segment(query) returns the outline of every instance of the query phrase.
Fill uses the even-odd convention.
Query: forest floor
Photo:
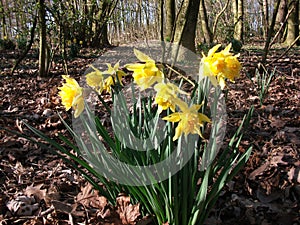
[[[226,140],[227,142],[252,104],[255,108],[251,123],[243,138],[241,149],[253,146],[252,154],[247,164],[225,188],[207,220],[206,225],[215,225],[219,224],[228,225],[236,224],[269,225],[300,225],[300,97],[300,48],[292,49],[282,58],[268,66],[270,72],[276,67],[276,72],[271,82],[267,97],[260,107],[255,76],[255,69],[262,53],[259,49],[254,47],[243,51],[240,58],[243,64],[242,76],[234,83],[228,85],[227,106],[228,119]],[[90,187],[81,175],[66,164],[57,156],[22,138],[0,129],[0,225],[11,224],[102,224],[110,225],[127,224],[151,224],[149,218],[135,217],[139,212],[131,211],[134,215],[130,215],[131,207],[125,195],[117,200],[123,204],[109,205],[104,198],[91,191]],[[71,116],[69,112],[65,112],[57,95],[57,87],[61,86],[63,72],[61,60],[54,60],[51,70],[51,77],[46,79],[37,76],[37,53],[33,51],[19,67],[13,75],[9,74],[14,62],[19,55],[19,51],[1,51],[0,56],[0,126],[15,131],[29,133],[22,121],[24,120],[55,139],[59,133],[65,134],[66,130],[57,115],[58,111],[66,119],[70,120]],[[90,64],[94,62],[102,51],[84,49],[77,58],[70,59],[68,63],[70,75],[77,78],[83,74]],[[278,57],[285,49],[277,49],[271,51],[267,62],[271,62]],[[91,201],[83,201],[87,198]]]

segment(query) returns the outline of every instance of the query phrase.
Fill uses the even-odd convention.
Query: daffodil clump
[[[209,118],[203,114],[198,112],[201,106],[202,105],[193,105],[189,107],[187,104],[178,97],[178,94],[188,94],[183,91],[177,86],[167,81],[168,80],[164,77],[164,73],[156,66],[155,61],[148,56],[144,54],[137,50],[134,51],[136,57],[141,61],[145,63],[141,64],[140,63],[134,64],[128,64],[125,66],[128,70],[133,71],[134,82],[139,86],[142,91],[153,86],[154,84],[154,90],[156,91],[155,102],[158,106],[158,113],[160,113],[164,110],[170,109],[173,113],[170,115],[163,118],[165,120],[172,122],[179,122],[176,128],[174,138],[173,136],[173,141],[177,140],[184,132],[185,135],[192,134],[198,134],[202,137],[200,129],[204,124],[204,122],[210,122]],[[180,112],[176,112],[176,105],[180,110]]]
[[[70,151],[63,146],[47,137],[36,129],[28,127],[41,138],[57,148],[60,155],[69,163],[71,158],[82,167],[72,164],[113,205],[120,192],[130,194],[134,201],[141,205],[143,215],[153,215],[154,224],[192,225],[203,224],[218,198],[222,189],[237,173],[250,157],[251,147],[243,151],[238,150],[243,135],[242,131],[249,123],[253,112],[253,108],[245,115],[239,127],[226,145],[222,141],[226,131],[226,113],[223,90],[226,86],[227,81],[234,82],[240,75],[241,66],[237,56],[230,52],[231,44],[219,52],[220,45],[216,45],[200,60],[199,78],[192,81],[185,78],[180,80],[180,85],[176,85],[166,78],[169,67],[157,62],[147,55],[135,49],[134,53],[139,62],[123,65],[124,70],[120,68],[120,64],[106,64],[107,68],[102,70],[92,66],[84,78],[87,86],[99,95],[100,100],[110,113],[112,135],[98,117],[92,114],[91,110],[87,109],[84,117],[80,115],[88,105],[84,101],[86,94],[90,92],[85,88],[81,87],[73,77],[63,75],[64,83],[59,89],[59,95],[66,110],[73,109],[75,118],[80,117],[80,121],[76,121],[73,125],[79,125],[78,135],[70,126],[66,126],[69,132],[73,135],[72,141],[62,136],[61,140],[75,151]],[[128,74],[132,74],[133,82],[137,87],[132,87],[132,106],[129,111],[127,105],[128,99],[121,91],[124,79]],[[101,97],[104,94],[111,94],[114,108],[110,110]],[[188,92],[182,89],[186,81],[193,84],[193,89]],[[209,122],[210,136],[204,141],[207,136],[203,134],[204,130],[208,133],[204,128]],[[142,91],[154,94],[145,98]],[[206,115],[206,110],[210,110],[210,116]],[[136,88],[142,92],[136,95]],[[73,139],[77,142],[76,146],[72,143]]]
[[[189,95],[177,86],[171,83],[165,78],[162,65],[158,66],[154,60],[147,55],[135,49],[134,54],[140,62],[125,65],[126,70],[132,71],[134,82],[142,91],[152,87],[157,92],[154,100],[157,105],[159,115],[162,111],[170,109],[173,113],[162,118],[171,122],[178,122],[173,139],[173,141],[177,140],[182,134],[197,134],[203,138],[200,129],[206,122],[211,123],[210,119],[205,115],[199,112],[202,105],[195,104],[188,106],[188,104],[179,98],[178,94]],[[226,85],[225,80],[227,79],[234,83],[235,78],[239,77],[241,65],[237,58],[239,56],[230,52],[231,43],[224,50],[217,52],[221,45],[217,45],[210,50],[207,56],[203,55],[200,65],[202,66],[203,75],[208,77],[214,86],[220,85],[221,89],[224,89]],[[111,93],[111,87],[118,83],[122,84],[122,78],[128,74],[118,68],[121,66],[117,63],[112,68],[111,64],[107,64],[108,69],[102,72],[93,66],[90,67],[94,70],[86,75],[86,83],[100,95],[103,91]],[[60,89],[59,94],[67,111],[72,107],[75,111],[75,118],[79,116],[84,109],[83,90],[74,79],[67,76],[63,76],[66,82]]]

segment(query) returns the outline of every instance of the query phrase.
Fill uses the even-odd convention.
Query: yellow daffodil
[[[86,80],[87,84],[95,90],[96,90],[100,95],[104,88],[104,86],[103,75],[101,71],[98,70],[98,69],[91,65],[94,71],[90,72],[91,73],[86,74]]]
[[[102,73],[108,75],[109,75],[104,81],[103,91],[104,89],[106,92],[110,92],[111,90],[111,86],[115,84],[117,81],[121,83],[122,85],[121,81],[122,77],[126,75],[124,71],[119,70],[119,63],[116,63],[113,68],[111,65],[112,64],[107,63],[108,69]]]
[[[134,53],[137,58],[143,63],[128,64],[125,66],[128,70],[133,71],[133,75],[134,81],[141,89],[142,90],[144,90],[152,86],[154,83],[162,81],[164,77],[163,72],[156,67],[155,61],[148,56],[141,52],[135,49],[134,48]]]
[[[174,112],[175,112],[175,108],[176,104],[179,100],[177,96],[178,93],[184,94],[188,94],[187,93],[179,89],[179,87],[171,83],[159,83],[154,86],[154,88],[157,93],[156,92],[155,102],[158,106],[158,111],[159,115],[163,110],[165,110],[169,108]]]
[[[200,128],[204,125],[204,122],[210,122],[210,120],[207,116],[203,114],[198,112],[202,105],[193,105],[190,107],[184,102],[180,100],[181,102],[178,104],[181,110],[181,112],[177,112],[173,113],[168,116],[167,116],[162,119],[172,122],[178,122],[178,124],[175,130],[175,134],[173,138],[173,141],[177,140],[182,134],[183,133],[184,133],[186,137],[188,134],[197,134],[203,138]]]
[[[240,55],[233,55],[233,53],[230,53],[231,44],[230,44],[223,50],[219,52],[215,52],[220,48],[221,45],[219,44],[210,49],[207,56],[203,55],[203,57],[201,61],[201,63],[203,67],[203,74],[204,76],[208,76],[214,86],[220,85],[221,89],[224,89],[226,85],[225,83],[225,79],[229,79],[233,83],[235,78],[239,77],[241,68],[241,65],[237,58]]]
[[[66,110],[68,110],[72,107],[75,111],[74,116],[76,118],[81,114],[84,109],[84,105],[83,90],[79,85],[76,80],[66,75],[62,75],[65,80],[67,82],[62,85],[64,86],[57,88],[61,91],[59,91],[59,95],[62,99],[62,103]]]

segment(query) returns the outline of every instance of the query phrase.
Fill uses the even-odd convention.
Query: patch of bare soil
[[[271,72],[276,66],[276,73],[271,83],[268,94],[262,106],[260,106],[254,69],[261,54],[259,51],[251,50],[242,53],[240,58],[243,62],[244,67],[242,75],[234,84],[230,84],[227,93],[227,111],[229,120],[227,126],[227,133],[226,140],[232,136],[250,106],[254,105],[255,109],[251,123],[244,136],[240,150],[243,151],[252,144],[253,151],[250,159],[245,167],[225,188],[206,222],[209,225],[219,224],[288,225],[300,224],[300,159],[299,155],[300,137],[300,66],[300,55],[299,50],[292,50],[284,57],[268,67]],[[96,191],[92,190],[90,186],[78,172],[64,163],[58,156],[39,147],[25,139],[0,129],[0,224],[104,224],[108,225],[127,224],[151,224],[151,219],[142,217],[140,213],[139,204],[132,205],[129,197],[121,194],[116,200],[116,204],[112,205]],[[59,133],[67,135],[66,130],[56,113],[60,113],[64,119],[71,122],[71,114],[64,111],[57,96],[57,87],[61,86],[63,70],[62,62],[58,59],[53,62],[51,73],[51,77],[46,79],[37,77],[37,55],[34,51],[22,64],[13,76],[9,72],[19,52],[8,51],[0,53],[0,126],[7,129],[30,134],[22,122],[24,120],[55,139]],[[92,52],[88,50],[79,57],[68,61],[69,71],[72,76],[78,78],[95,59],[88,56]],[[270,62],[281,54],[283,50],[271,51]]]

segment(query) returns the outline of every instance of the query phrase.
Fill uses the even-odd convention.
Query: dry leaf
[[[263,174],[263,173],[267,168],[269,166],[269,162],[266,162],[266,163],[262,165],[255,170],[250,174],[248,178],[251,180],[253,180],[257,177],[256,176]]]
[[[8,201],[6,205],[7,207],[13,215],[22,216],[32,216],[35,210],[36,210],[39,208],[39,204],[37,203],[36,202],[33,196],[30,197],[22,195],[23,196],[18,196],[14,199],[10,201]]]
[[[42,184],[35,186],[28,186],[25,191],[25,195],[30,196],[34,196],[34,198],[35,198],[37,202],[41,202],[39,201],[47,199],[46,198],[46,191],[45,189],[41,189],[41,187],[44,185]]]
[[[293,167],[288,171],[288,178],[290,182],[295,182],[300,183],[300,169],[298,166],[297,168]]]
[[[64,203],[60,201],[54,200],[53,199],[52,203],[56,211],[58,211],[64,213],[69,214],[71,213],[73,208],[72,207],[70,204]]]
[[[278,129],[283,128],[285,126],[286,122],[276,118],[272,117],[270,126]]]
[[[123,224],[129,225],[133,225],[137,223],[136,222],[137,218],[141,215],[140,212],[140,203],[133,205],[130,203],[130,197],[128,196],[119,196],[121,197],[117,197],[117,212],[118,212]]]
[[[96,208],[97,210],[97,216],[102,218],[103,219],[111,216],[110,208],[108,204],[108,200],[103,196],[99,196],[99,195],[98,191],[93,189],[93,187],[89,182],[86,186],[81,188],[81,192],[77,194],[77,199],[76,203],[73,208],[73,211],[75,211],[77,207],[78,203],[82,205],[86,208]]]
[[[99,196],[99,195],[98,191],[93,189],[93,187],[89,182],[85,187],[81,188],[81,192],[77,194],[77,199],[76,203],[79,203],[85,206],[86,207],[91,207],[101,209],[105,208],[107,206],[108,202],[106,198],[102,196]]]

